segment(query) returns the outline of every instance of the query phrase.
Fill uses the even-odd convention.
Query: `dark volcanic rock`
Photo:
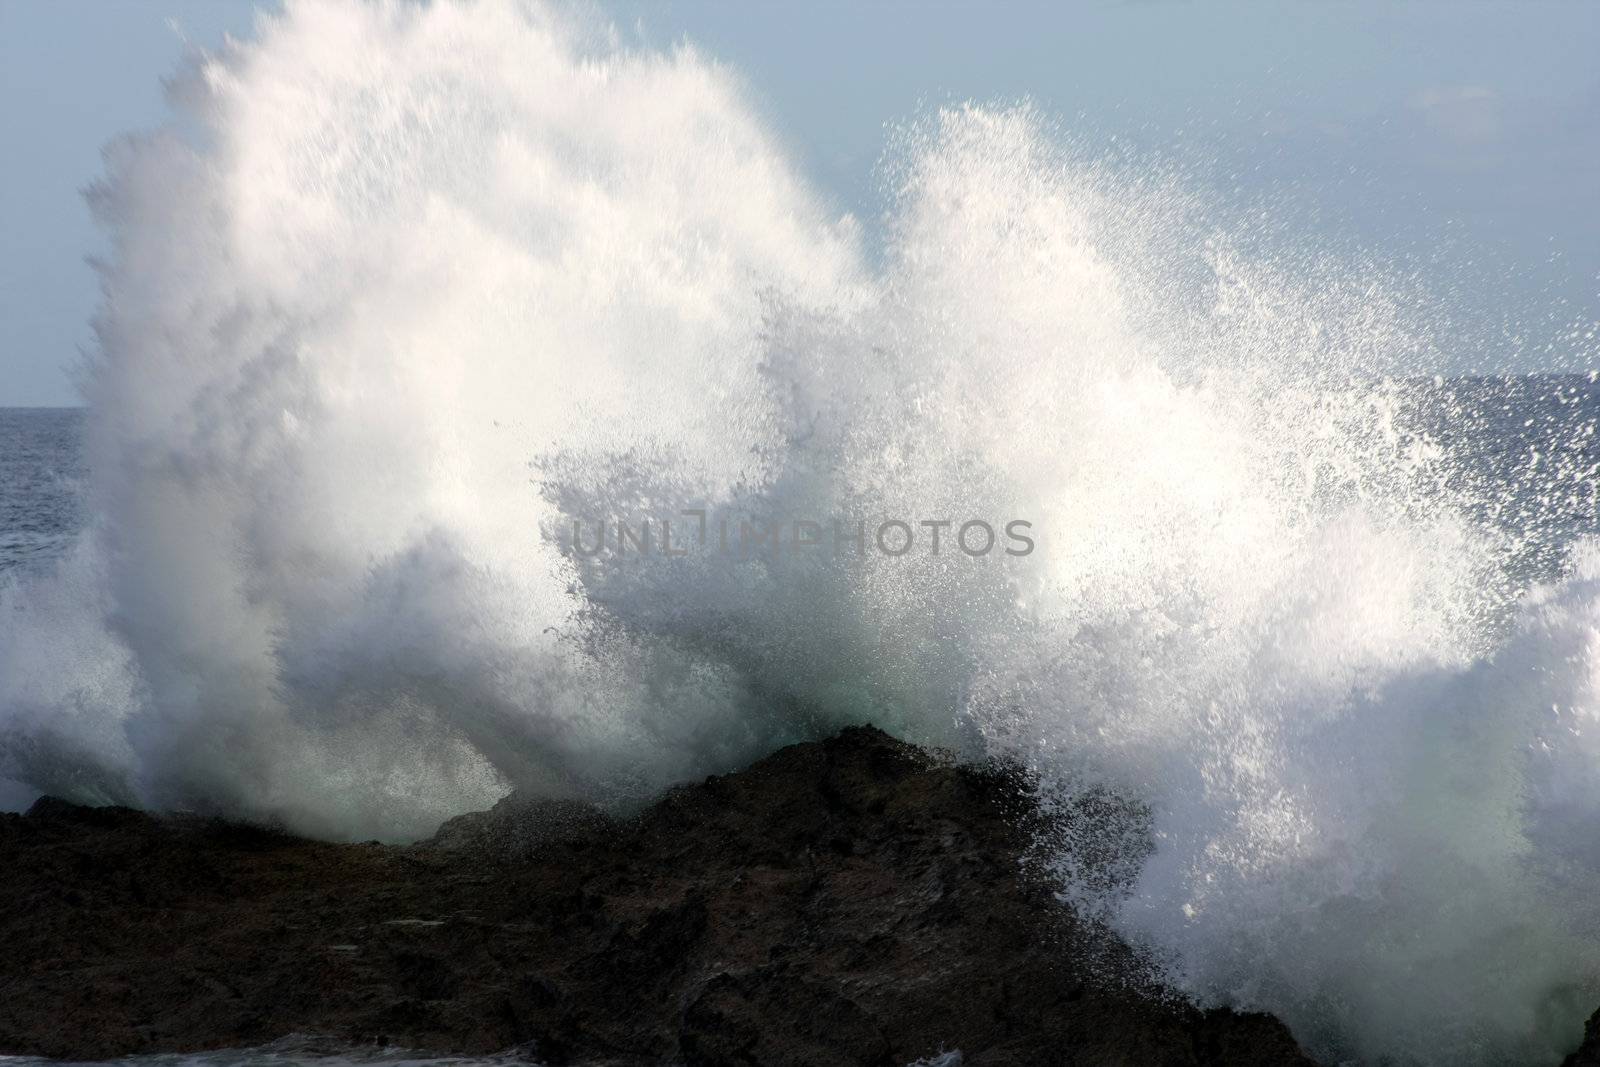
[[[0,1051],[78,1057],[258,1044],[295,1031],[436,1050],[488,1051],[520,1046],[549,1063],[736,1065],[898,1065],[959,1048],[965,1064],[1307,1064],[1285,1029],[1269,1016],[1199,1011],[1149,988],[1104,978],[1129,951],[1076,923],[1025,864],[1031,806],[1016,774],[944,764],[869,727],[784,750],[742,772],[676,790],[634,819],[619,823],[578,805],[513,802],[446,825],[431,843],[409,847],[316,843],[241,825],[41,801],[27,816],[0,816]]]
[[[1583,1039],[1578,1049],[1563,1061],[1562,1067],[1600,1067],[1600,1011],[1596,1011],[1586,1022]]]

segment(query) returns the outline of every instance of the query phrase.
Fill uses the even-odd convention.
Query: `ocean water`
[[[81,495],[83,473],[83,411],[76,409],[0,408],[0,576],[15,569],[36,569],[47,565],[66,551],[68,545],[84,523]]]
[[[655,53],[584,17],[534,4],[297,3],[175,77],[171,127],[118,142],[89,201],[111,241],[77,448],[32,414],[8,414],[0,606],[0,775],[21,791],[272,818],[327,838],[413,838],[516,787],[627,808],[676,781],[738,766],[777,746],[863,721],[973,757],[1004,752],[1035,768],[1051,801],[1111,788],[1148,808],[1145,844],[1116,879],[1085,868],[1083,841],[1044,844],[1068,901],[1105,919],[1196,1001],[1277,1012],[1319,1056],[1439,1064],[1555,1063],[1600,994],[1600,546],[1596,542],[1596,326],[1573,322],[1556,350],[1528,351],[1457,327],[1444,278],[1261,231],[1214,205],[1176,169],[1107,158],[1028,105],[946,107],[907,121],[885,146],[882,220],[838,216],[785,156],[735,74],[689,48]],[[705,511],[713,534],[684,554],[577,551],[572,527],[691,520]],[[908,532],[911,552],[797,547],[799,523]],[[1028,523],[1033,552],[964,552],[949,539],[969,523]],[[722,521],[788,531],[781,551],[716,551]],[[1573,374],[1495,379],[1460,375],[1469,366],[1561,366]]]
[[[1592,428],[1600,418],[1600,382],[1581,374],[1506,375],[1417,379],[1388,387],[1409,395],[1407,435],[1432,442],[1453,458],[1449,479],[1474,487],[1464,495],[1475,521],[1495,526],[1515,540],[1513,572],[1521,589],[1559,578],[1574,543],[1598,534],[1596,484],[1591,476],[1600,462],[1600,442]],[[83,408],[0,408],[0,579],[17,581],[51,568],[68,551],[86,523],[84,432],[86,413]],[[594,541],[584,530],[584,543]]]

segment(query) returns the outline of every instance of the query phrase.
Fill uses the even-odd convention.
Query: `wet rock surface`
[[[1000,769],[950,765],[866,727],[827,740],[789,747],[741,772],[677,789],[634,818],[618,822],[579,805],[516,800],[446,824],[432,841],[409,847],[313,842],[257,827],[42,800],[25,816],[0,816],[0,1051],[76,1058],[260,1044],[294,1032],[433,1050],[479,1052],[516,1047],[549,1064],[901,1065],[959,1048],[963,1064],[1307,1064],[1284,1027],[1269,1016],[1199,1011],[1146,985],[1109,977],[1130,968],[1127,948],[1076,922],[1024,860],[1034,813],[1019,776]]]

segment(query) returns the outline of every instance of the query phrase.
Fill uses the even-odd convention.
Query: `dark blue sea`
[[[84,466],[82,443],[86,412],[77,408],[0,408],[0,573],[44,565],[63,552],[83,521],[81,494]]]

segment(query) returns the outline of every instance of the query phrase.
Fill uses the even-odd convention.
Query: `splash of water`
[[[325,836],[412,836],[515,787],[618,804],[850,721],[872,720],[914,740],[1023,759],[1060,801],[1106,788],[1146,805],[1151,852],[1113,884],[1088,873],[1070,842],[1050,857],[1074,901],[1140,943],[1196,999],[1276,1011],[1319,1053],[1451,1062],[1553,1059],[1600,995],[1595,850],[1584,845],[1600,807],[1600,765],[1588,725],[1600,712],[1600,553],[1577,549],[1566,577],[1521,598],[1525,541],[1484,516],[1520,487],[1465,478],[1457,455],[1418,429],[1419,387],[1384,376],[1425,367],[1445,338],[1396,280],[1360,263],[1253,253],[1175,182],[1095,160],[1028,108],[951,108],[901,132],[889,155],[890,225],[882,264],[869,263],[852,220],[829,218],[743,101],[733,75],[694,53],[630,51],[609,30],[512,2],[351,5],[298,0],[180,80],[170,129],[115,145],[93,205],[115,240],[89,373],[92,525],[53,576],[8,588],[0,624],[0,773],[67,796],[272,817]],[[583,557],[558,536],[568,521],[700,506],[774,519],[1022,517],[1034,523],[1036,553]],[[1580,450],[1547,458],[1564,493],[1592,495],[1593,471]]]

